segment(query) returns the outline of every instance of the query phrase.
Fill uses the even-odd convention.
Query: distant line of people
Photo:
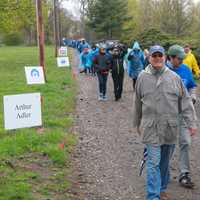
[[[142,50],[138,42],[134,42],[132,48],[127,48],[127,45],[122,44],[117,41],[102,41],[98,43],[93,43],[91,46],[84,38],[78,39],[80,40],[63,39],[63,43],[68,46],[77,49],[80,54],[80,58],[79,73],[88,73],[93,76],[97,75],[99,82],[99,100],[107,100],[106,94],[107,76],[111,70],[114,87],[115,100],[117,101],[121,98],[123,89],[124,71],[127,71],[128,76],[132,79],[133,83],[133,89],[135,89],[136,80],[141,71],[145,69],[149,64],[149,53],[148,49]],[[190,45],[185,45],[184,50],[185,56],[182,62],[188,66],[194,74],[196,78],[200,78],[200,70],[194,55],[191,52]],[[102,98],[102,89],[104,94],[103,93],[104,98]],[[105,62],[105,57],[107,61]],[[166,60],[167,65],[168,60]]]

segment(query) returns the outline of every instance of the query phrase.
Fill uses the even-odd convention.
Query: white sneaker
[[[103,101],[103,94],[100,93],[98,99],[99,101]]]
[[[103,96],[103,101],[107,101],[108,100],[106,95]]]

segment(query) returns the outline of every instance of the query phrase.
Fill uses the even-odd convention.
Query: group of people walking
[[[169,48],[167,53],[163,47],[158,45],[152,46],[149,50],[145,50],[145,55],[140,47],[139,42],[134,42],[132,49],[128,49],[125,45],[119,44],[112,45],[112,48],[107,48],[105,44],[101,44],[88,50],[88,56],[86,60],[94,70],[93,73],[97,74],[99,85],[99,100],[106,100],[106,85],[109,72],[111,70],[114,87],[115,100],[117,101],[122,97],[124,72],[126,70],[133,82],[134,96],[134,126],[141,137],[147,153],[146,168],[147,175],[146,180],[146,200],[170,200],[171,198],[167,192],[167,188],[170,181],[170,161],[173,156],[174,149],[178,138],[179,154],[179,182],[181,186],[192,189],[194,185],[191,178],[189,151],[192,137],[197,133],[197,119],[194,107],[196,100],[196,91],[197,85],[192,75],[200,78],[200,70],[196,60],[190,49],[188,44],[184,48],[178,45],[174,45]],[[87,65],[82,68],[85,70]],[[80,54],[84,53],[85,49]],[[96,52],[93,54],[93,49]]]

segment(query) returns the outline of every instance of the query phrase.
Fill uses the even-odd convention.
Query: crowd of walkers
[[[126,71],[128,75],[132,80],[134,93],[134,126],[141,137],[145,145],[146,165],[147,178],[146,176],[146,200],[169,200],[171,199],[167,191],[167,187],[170,181],[170,161],[173,156],[173,153],[178,139],[179,155],[179,179],[180,186],[191,189],[195,187],[191,179],[190,162],[189,154],[192,137],[196,134],[197,128],[197,119],[194,107],[196,100],[196,91],[197,85],[193,77],[200,78],[200,70],[194,55],[192,53],[189,45],[182,46],[176,45],[170,46],[167,52],[162,46],[156,45],[151,47],[143,51],[138,42],[134,42],[132,48],[128,48],[127,46],[116,41],[108,42],[101,42],[90,46],[84,39],[78,40],[68,40],[64,39],[64,44],[75,48],[80,52],[80,64],[79,68],[80,72],[89,73],[94,76],[98,76],[99,88],[99,100],[107,100],[106,89],[107,79],[110,71],[113,79],[115,100],[117,101],[122,97],[124,73]]]

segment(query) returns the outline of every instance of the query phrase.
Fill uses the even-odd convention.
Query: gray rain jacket
[[[134,102],[134,127],[140,127],[142,134],[143,143],[148,144],[155,144],[159,145],[166,144],[175,144],[177,137],[179,133],[179,126],[180,116],[184,117],[182,118],[183,123],[189,128],[196,128],[196,115],[192,101],[180,78],[177,74],[170,70],[165,66],[160,71],[156,70],[150,65],[148,65],[145,70],[142,71],[139,76],[136,85],[135,97]]]

